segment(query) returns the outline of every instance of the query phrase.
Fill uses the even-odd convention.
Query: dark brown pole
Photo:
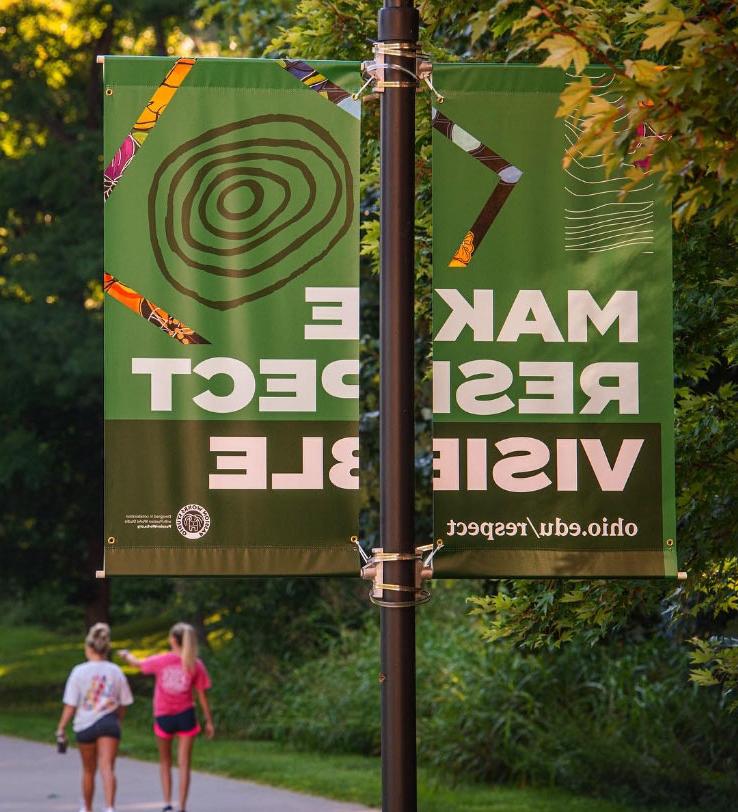
[[[390,553],[413,553],[415,548],[414,517],[414,179],[415,87],[388,87],[381,93],[380,262],[380,528],[382,549]],[[383,812],[417,812],[416,741],[415,607],[381,608],[381,683]],[[411,0],[386,0],[379,14],[378,41],[415,46],[418,40],[419,16]],[[414,587],[414,561],[384,562],[383,582]],[[378,55],[377,61],[400,65],[415,74],[415,57]],[[385,81],[412,84],[412,78],[403,71],[385,69]],[[394,602],[412,599],[412,593],[384,590],[384,600]]]

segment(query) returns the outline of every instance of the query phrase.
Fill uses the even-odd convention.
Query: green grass
[[[349,755],[329,755],[293,751],[277,743],[219,739],[197,742],[194,765],[200,770],[336,799],[379,807],[381,795],[379,759]],[[60,638],[47,631],[29,627],[0,627],[0,733],[53,743],[53,734],[60,710],[60,696],[67,673],[83,656],[79,641]],[[421,769],[419,773],[419,812],[634,812],[637,808],[551,790],[446,784],[442,775]],[[150,683],[139,678],[134,680],[134,692],[138,698],[125,724],[121,754],[151,760],[156,760],[156,745],[151,731],[150,708]],[[150,624],[119,629],[120,643],[140,651],[159,647],[164,639],[162,629]],[[661,812],[672,812],[662,807]]]

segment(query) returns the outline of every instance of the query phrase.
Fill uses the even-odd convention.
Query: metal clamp
[[[434,95],[438,104],[443,103],[444,98],[434,87],[432,81],[432,64],[427,54],[421,52],[415,44],[401,42],[393,43],[375,42],[373,46],[374,60],[361,63],[361,72],[366,81],[356,93],[352,94],[353,100],[358,100],[370,85],[373,85],[373,92],[381,93],[387,88],[415,88],[418,92],[423,81]],[[415,58],[415,72],[403,66],[389,63],[384,60],[386,56],[410,58]],[[411,77],[411,80],[390,80],[385,78],[386,72],[397,71]]]
[[[373,548],[371,557],[367,555],[361,547],[357,537],[353,536],[351,540],[357,547],[364,563],[361,569],[361,578],[372,581],[369,597],[373,604],[387,608],[404,608],[417,606],[430,601],[431,592],[423,586],[424,582],[433,578],[433,558],[444,545],[442,540],[438,539],[436,543],[417,547],[413,553],[398,553],[386,552],[381,548]],[[415,561],[415,585],[411,586],[384,582],[384,562]],[[400,601],[384,601],[384,591],[412,593],[412,599]],[[427,557],[423,558],[427,552]]]
[[[418,76],[420,80],[424,82],[436,98],[436,101],[439,105],[445,101],[445,97],[437,91],[432,82],[432,77],[433,71],[432,62],[424,58],[420,63],[418,69]]]

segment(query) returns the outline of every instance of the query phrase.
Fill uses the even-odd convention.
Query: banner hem
[[[235,576],[358,576],[360,565],[355,549],[346,544],[346,548],[304,549],[297,552],[292,548],[220,548],[216,558],[209,549],[156,548],[139,549],[106,549],[105,562],[106,575]]]
[[[594,577],[668,577],[662,551],[609,552],[605,551],[560,551],[512,550],[494,551],[468,550],[461,552],[455,551],[443,552],[436,559],[436,578],[476,578],[480,577],[511,578],[569,577],[573,578]]]

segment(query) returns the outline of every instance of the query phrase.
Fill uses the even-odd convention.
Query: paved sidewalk
[[[76,750],[71,749],[64,755],[58,754],[53,746],[0,736],[0,812],[79,812],[80,759]],[[353,804],[341,803],[243,781],[194,772],[187,812],[370,812],[367,808]],[[155,812],[161,809],[161,795],[157,764],[120,757],[116,770],[119,788],[116,812]],[[104,807],[99,777],[94,809],[99,810]],[[176,770],[174,770],[175,792],[176,799]]]

